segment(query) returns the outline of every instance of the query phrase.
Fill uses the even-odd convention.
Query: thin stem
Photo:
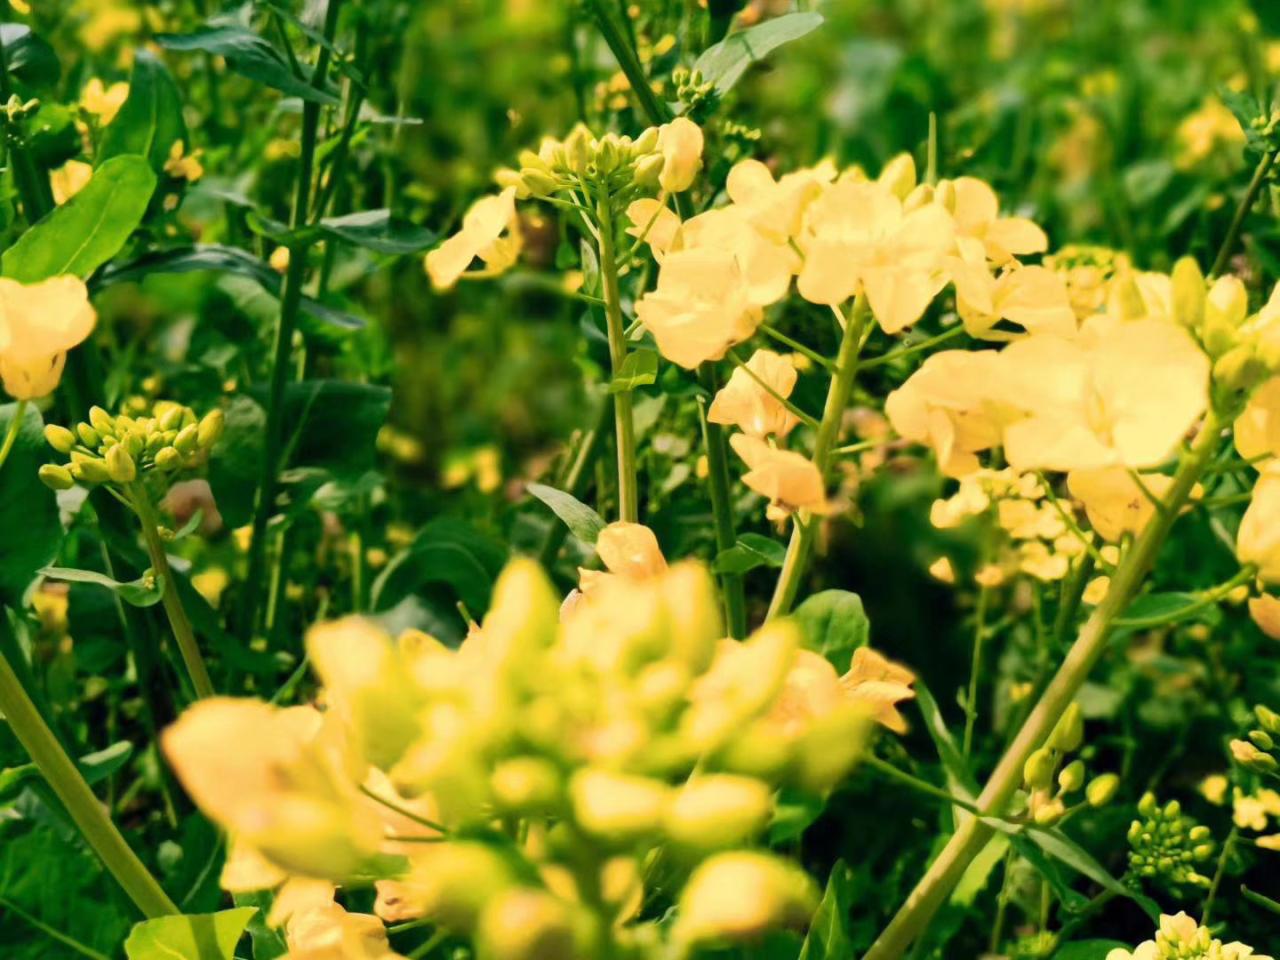
[[[1268,151],[1260,161],[1241,201],[1237,207],[1222,243],[1208,275],[1209,279],[1213,279],[1222,273],[1226,266],[1237,242],[1243,223],[1256,200],[1277,157],[1277,151]]]
[[[607,0],[588,0],[588,5],[596,20],[601,33],[627,79],[642,109],[653,124],[661,124],[673,120],[673,115],[666,103],[653,92],[643,68],[630,42],[619,23]]]
[[[962,325],[957,326],[919,342],[884,354],[880,356],[862,361],[861,366],[863,370],[875,368],[921,352],[958,338],[966,332]]]
[[[202,699],[216,695],[208,670],[197,643],[191,623],[180,597],[168,561],[164,543],[160,538],[156,511],[142,482],[136,480],[129,488],[130,501],[139,519],[144,539],[154,572],[162,581],[162,604],[178,645],[179,650],[197,698]]]
[[[845,325],[838,356],[836,372],[832,379],[814,445],[813,461],[825,482],[833,449],[837,439],[859,366],[858,359],[869,314],[864,297],[860,295],[855,302],[852,317]],[[816,519],[802,514],[795,516],[792,534],[767,615],[767,620],[787,614],[794,604],[812,547],[816,529]]]
[[[918,792],[931,797],[942,800],[975,815],[980,815],[981,811],[972,803],[954,795],[942,788],[914,776],[869,753],[861,762],[888,777],[904,784]]]
[[[30,756],[90,846],[143,915],[149,918],[181,913],[126,842],[75,765],[62,748],[25,691],[6,658],[0,653],[0,708],[15,736]]]
[[[986,814],[1000,814],[1021,783],[1023,765],[1029,755],[1044,742],[1105,650],[1111,627],[1133,598],[1148,573],[1177,516],[1216,449],[1221,431],[1217,417],[1211,413],[1174,477],[1165,502],[1167,510],[1152,518],[1114,574],[1108,595],[1089,617],[1057,672],[1006,751],[979,796],[976,804]],[[993,827],[978,816],[963,822],[862,960],[897,960],[920,935],[972,861],[993,835]]]
[[[10,423],[3,439],[0,443],[0,469],[3,467],[14,446],[24,420],[28,403],[27,399],[21,399],[17,403]]]
[[[614,226],[610,201],[606,188],[602,188],[598,202],[600,268],[612,372],[615,377],[621,373],[628,354],[618,277],[618,267],[614,245]],[[636,457],[632,398],[629,388],[614,393],[615,430],[617,453],[617,479],[620,519],[625,522],[639,522]]]
[[[447,827],[420,815],[410,810],[397,802],[384,797],[366,786],[360,785],[359,790],[371,799],[390,810],[425,827],[436,831],[443,835],[447,835],[450,831]]]
[[[1239,826],[1234,826],[1224,842],[1215,873],[1208,891],[1200,923],[1204,928],[1209,925],[1212,911],[1219,889],[1224,878],[1228,862],[1240,835],[1240,830]]]
[[[815,363],[833,373],[836,371],[836,364],[816,351],[785,334],[768,324],[761,324],[759,330],[766,335],[790,348]]]
[[[707,417],[707,398],[699,398],[699,417],[707,457],[709,490],[714,520],[717,550],[722,552],[733,547],[737,543],[730,486],[727,447],[725,433],[721,425],[710,422]],[[727,572],[719,574],[727,625],[731,637],[742,640],[746,635],[746,611],[743,575]],[[719,388],[718,378],[714,365],[708,361],[698,368],[699,381],[708,396],[713,396]]]
[[[268,524],[274,509],[280,468],[284,422],[284,392],[291,364],[292,346],[300,309],[310,243],[304,242],[293,248],[283,285],[279,320],[275,334],[262,459],[250,539],[248,568],[241,618],[241,628],[247,640],[255,632],[262,589]],[[303,105],[300,158],[290,223],[291,229],[297,231],[306,224],[311,203],[321,104],[308,100]],[[318,90],[324,86],[330,61],[330,45],[336,29],[341,0],[330,0],[327,7],[323,33],[326,43],[320,46],[310,85]]]
[[[975,615],[976,623],[975,627],[969,683],[964,704],[965,714],[965,725],[962,746],[962,753],[965,758],[970,757],[978,712],[976,705],[982,660],[982,653],[987,634],[986,623],[986,615],[990,597],[990,588],[984,584],[979,591]]]

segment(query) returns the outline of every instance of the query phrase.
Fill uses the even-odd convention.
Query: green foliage
[[[253,907],[242,907],[209,914],[170,916],[144,921],[133,928],[124,944],[125,952],[129,960],[233,960],[235,947],[255,911]]]
[[[4,546],[0,553],[0,603],[20,605],[26,591],[41,569],[55,559],[63,536],[55,495],[36,478],[36,471],[46,458],[47,448],[43,435],[43,419],[35,408],[28,405],[11,452],[0,475],[0,529],[4,530]],[[0,405],[0,438],[7,435],[18,412],[18,404]]]

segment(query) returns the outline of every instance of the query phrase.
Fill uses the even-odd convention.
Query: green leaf
[[[151,607],[160,601],[163,587],[163,578],[158,575],[150,579],[144,577],[128,582],[120,582],[104,574],[95,571],[58,567],[45,567],[39,573],[51,579],[97,585],[108,589],[117,594],[121,600],[135,607]]]
[[[178,915],[161,917],[136,924],[124,944],[127,960],[234,960],[234,950],[256,908],[252,907],[239,907],[210,914]]]
[[[1009,836],[998,832],[984,846],[968,865],[950,896],[949,902],[964,907],[972,906],[977,897],[985,890],[995,868],[1005,856],[1010,844]]]
[[[450,519],[441,519],[424,526],[407,549],[392,559],[375,580],[371,588],[372,608],[376,611],[386,611],[408,596],[431,584],[444,584],[477,617],[487,610],[492,587],[507,560],[507,549],[470,524]]]
[[[853,651],[868,644],[870,625],[859,596],[848,591],[828,590],[809,597],[791,615],[804,631],[806,647],[823,654],[842,674],[849,669]]]
[[[240,249],[216,244],[200,244],[193,246],[148,254],[136,260],[117,266],[109,266],[95,279],[91,287],[95,291],[123,282],[140,282],[148,276],[156,274],[179,274],[191,272],[206,272],[228,273],[250,279],[272,296],[279,298],[283,277],[262,260]],[[359,329],[367,325],[365,321],[351,314],[332,308],[304,295],[301,301],[301,311],[320,321],[343,330]]]
[[[779,792],[768,830],[768,839],[770,847],[776,847],[799,839],[821,814],[825,806],[825,797],[790,787],[783,787]]]
[[[10,74],[26,85],[33,88],[49,88],[57,84],[61,74],[61,68],[54,49],[24,24],[5,23],[0,25],[0,37],[3,41]]]
[[[918,676],[915,684],[916,700],[925,723],[947,775],[950,791],[963,799],[971,800],[978,794],[978,786],[960,749],[956,744],[933,696],[925,683]]]
[[[113,120],[104,132],[97,159],[99,165],[112,157],[129,154],[146,157],[156,174],[162,173],[175,142],[186,142],[187,134],[179,91],[170,73],[157,57],[145,49],[136,51],[134,65],[130,79],[128,97]]]
[[[577,538],[585,543],[594,545],[600,533],[607,525],[604,519],[593,509],[566,492],[542,484],[530,483],[527,487],[528,492],[552,510]]]
[[[772,538],[752,533],[746,533],[739,536],[737,543],[732,547],[720,552],[715,559],[713,568],[716,573],[742,574],[762,566],[780,568],[785,560],[786,550],[785,546]]]
[[[101,165],[81,191],[30,228],[3,256],[2,273],[22,283],[33,283],[55,276],[70,274],[86,279],[99,267],[117,254],[143,219],[156,185],[156,177],[147,161],[140,156],[126,155],[112,158]]]
[[[1091,939],[1086,941],[1078,941],[1062,945],[1052,956],[1052,960],[1105,960],[1109,953],[1116,949],[1127,949],[1128,945],[1118,941],[1110,940]]]
[[[1060,830],[1029,826],[1025,834],[1033,843],[1047,854],[1087,877],[1111,893],[1131,899],[1141,907],[1153,921],[1158,921],[1160,914],[1158,905],[1139,891],[1127,886],[1114,877],[1086,850]]]
[[[133,744],[127,741],[120,741],[104,749],[84,756],[77,761],[77,765],[86,781],[91,785],[104,779],[121,768],[133,754]],[[0,770],[0,800],[7,798],[15,788],[29,780],[40,778],[39,770],[33,762],[15,767]]]
[[[6,604],[19,608],[23,596],[41,568],[55,560],[63,535],[55,494],[37,479],[37,470],[50,458],[50,451],[43,437],[43,420],[34,405],[28,405],[10,454],[0,471],[0,607]],[[6,436],[18,409],[17,403],[0,406],[0,437]]]
[[[286,954],[288,949],[284,939],[278,931],[268,926],[265,919],[269,914],[274,898],[272,891],[264,890],[245,893],[233,893],[233,900],[238,907],[255,908],[255,913],[248,922],[247,929],[252,941],[254,960],[273,960]]]
[[[248,78],[284,93],[305,100],[326,105],[337,105],[339,100],[332,92],[315,88],[294,73],[286,59],[265,39],[245,27],[235,23],[211,23],[188,34],[159,34],[156,38],[161,45],[169,49],[182,52],[203,52],[223,57],[230,69]]]
[[[850,936],[849,926],[854,894],[854,872],[841,858],[833,865],[824,894],[812,918],[809,929],[798,956],[798,960],[846,960],[854,955],[854,945]]]
[[[633,351],[627,355],[620,370],[615,374],[608,387],[608,393],[615,394],[633,390],[637,387],[654,383],[657,379],[658,363],[658,355],[655,351],[642,349]]]
[[[701,72],[704,82],[713,83],[719,94],[727,93],[739,80],[750,65],[761,60],[778,47],[809,34],[823,23],[824,19],[820,14],[812,12],[797,12],[774,18],[729,36],[705,50],[694,63],[694,70]]]
[[[395,218],[388,209],[374,209],[320,220],[319,227],[323,232],[334,238],[357,246],[392,255],[412,254],[425,250],[439,238],[433,230]]]

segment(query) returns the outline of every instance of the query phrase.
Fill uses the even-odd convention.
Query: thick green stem
[[[627,79],[641,107],[652,123],[659,124],[670,121],[673,117],[671,110],[663,100],[656,95],[650,86],[643,67],[608,0],[589,0],[588,4],[596,20],[601,33]]]
[[[280,315],[275,333],[269,387],[263,452],[255,505],[240,625],[245,638],[251,637],[257,626],[257,617],[265,576],[267,528],[275,506],[283,446],[284,412],[284,394],[291,367],[292,346],[300,309],[311,242],[302,242],[293,248],[283,284]],[[307,100],[303,107],[299,166],[290,221],[291,230],[296,231],[306,225],[311,210],[321,104]],[[310,86],[320,90],[325,84],[331,57],[328,42],[320,47]],[[326,41],[332,41],[342,0],[331,0],[327,8],[323,34]]]
[[[1104,652],[1111,627],[1131,602],[1151,568],[1177,516],[1216,449],[1221,431],[1217,418],[1211,413],[1178,470],[1165,500],[1166,509],[1158,512],[1140,535],[1113,576],[1107,596],[1088,619],[1060,667],[992,773],[977,800],[977,806],[987,815],[999,816],[1019,786],[1026,758],[1045,741]],[[896,914],[862,960],[896,960],[919,937],[971,862],[993,835],[993,827],[976,816],[965,819]]]
[[[154,572],[162,581],[162,604],[174,634],[182,658],[197,698],[202,699],[215,695],[215,691],[184,606],[178,594],[158,527],[158,517],[147,492],[141,481],[135,481],[129,488],[130,501],[139,518],[144,539]]]
[[[30,756],[90,846],[144,916],[152,918],[180,912],[129,846],[110,819],[78,769],[61,747],[20,683],[7,659],[0,654],[0,708],[16,737]]]
[[[861,294],[855,302],[851,316],[845,325],[836,365],[814,444],[813,461],[825,481],[835,443],[839,436],[845,410],[852,392],[858,368],[858,359],[869,314],[865,299]],[[785,615],[792,609],[801,585],[816,533],[816,518],[801,511],[793,520],[793,530],[766,619]]]
[[[708,466],[708,482],[714,519],[717,549],[722,552],[733,547],[737,541],[730,490],[727,445],[724,431],[721,425],[710,422],[707,417],[706,400],[699,402],[699,413]],[[725,572],[719,575],[729,635],[736,639],[745,638],[747,626],[744,582],[741,574]],[[704,363],[699,368],[699,382],[710,397],[720,388],[713,363]]]
[[[628,353],[622,311],[615,246],[614,225],[609,195],[603,187],[597,206],[601,278],[612,370],[615,377],[622,371]],[[614,408],[617,455],[617,482],[620,519],[625,522],[639,522],[633,407],[630,389],[623,388],[614,395]]]

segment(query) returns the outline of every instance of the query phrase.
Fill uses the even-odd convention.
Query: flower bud
[[[225,431],[225,415],[221,409],[213,409],[199,421],[197,432],[198,445],[204,450],[208,450],[217,443]]]
[[[1248,737],[1251,742],[1262,751],[1270,751],[1275,747],[1275,742],[1271,736],[1264,730],[1254,730],[1249,732]]]
[[[1159,809],[1158,802],[1153,792],[1148,791],[1141,798],[1137,806],[1138,812],[1145,817],[1150,818],[1154,816]]]
[[[1057,777],[1060,790],[1065,794],[1076,792],[1084,785],[1086,771],[1083,762],[1077,759],[1062,769]]]
[[[484,908],[478,923],[475,938],[475,955],[478,960],[554,960],[585,955],[582,948],[587,932],[569,904],[545,891],[529,888],[513,888],[500,894]]]
[[[72,462],[69,469],[73,477],[77,480],[87,484],[98,484],[108,482],[111,478],[105,462],[101,458],[85,457]]]
[[[900,200],[905,199],[915,187],[917,178],[915,163],[911,154],[903,152],[891,159],[882,169],[877,182]]]
[[[76,438],[72,431],[60,425],[50,424],[44,427],[44,436],[47,443],[58,453],[69,454],[76,442]]]
[[[199,441],[199,428],[195,425],[190,425],[181,429],[178,433],[172,445],[183,455],[189,455],[194,452]]]
[[[1045,827],[1051,826],[1059,821],[1065,813],[1065,805],[1061,799],[1054,798],[1035,805],[1033,811],[1033,819],[1039,825]]]
[[[1120,783],[1120,777],[1113,773],[1106,773],[1094,778],[1088,785],[1086,789],[1086,799],[1091,807],[1102,807],[1111,801],[1117,793]]]
[[[600,839],[623,842],[654,832],[659,828],[670,790],[664,783],[646,777],[619,773],[595,768],[586,768],[575,773],[569,786],[574,818],[583,831]]]
[[[556,811],[562,796],[562,781],[559,771],[552,762],[538,757],[517,757],[497,763],[489,780],[495,803],[501,811],[514,814],[547,813]]]
[[[758,939],[764,932],[782,927],[803,928],[817,905],[818,893],[811,878],[796,866],[768,853],[736,851],[716,855],[703,862],[691,875],[680,897],[673,936],[680,944],[689,945],[721,941],[738,942]]]
[[[764,827],[772,809],[772,791],[762,782],[754,778],[727,774],[711,774],[693,778],[678,790],[668,804],[663,819],[664,830],[675,843],[687,849],[705,851],[733,847],[747,842]]]
[[[649,154],[636,161],[634,172],[634,179],[638,186],[648,189],[657,188],[664,163],[664,158],[659,154]]]
[[[117,445],[108,450],[105,458],[106,468],[111,480],[117,483],[124,484],[133,482],[137,476],[136,464],[124,446]]]
[[[651,126],[645,129],[635,140],[631,146],[632,153],[638,158],[652,153],[657,149],[659,138],[659,128]]]
[[[180,468],[182,464],[182,458],[180,453],[176,449],[171,446],[165,446],[156,452],[153,459],[156,468],[164,472],[169,472]]]
[[[115,427],[115,423],[108,413],[102,408],[98,406],[93,406],[89,412],[89,421],[93,428],[99,435],[104,436],[114,435]]]
[[[1024,763],[1023,776],[1025,784],[1033,790],[1047,790],[1053,782],[1054,769],[1056,765],[1056,757],[1051,749],[1044,747],[1033,752]]]
[[[554,193],[558,185],[558,180],[552,174],[530,167],[522,169],[519,174],[521,187],[531,196],[546,196]]]
[[[1084,731],[1082,711],[1078,703],[1073,702],[1066,709],[1054,729],[1049,739],[1050,746],[1064,753],[1074,752],[1082,744]]]
[[[94,428],[87,423],[82,422],[76,425],[76,432],[81,442],[86,446],[92,449],[96,448],[105,441]]]
[[[1280,735],[1280,715],[1263,705],[1259,705],[1255,707],[1255,715],[1262,728],[1271,734]]]
[[[1183,257],[1177,261],[1172,271],[1173,303],[1175,319],[1184,327],[1193,331],[1199,331],[1204,321],[1206,294],[1205,278],[1196,260],[1192,257]]]
[[[160,405],[157,404],[158,421],[161,431],[177,430],[181,428],[183,424],[183,408],[177,404],[163,409],[162,414],[160,411]]]
[[[75,481],[70,471],[64,466],[53,464],[45,464],[38,469],[38,477],[44,485],[55,491],[65,490],[69,489],[75,485]]]

